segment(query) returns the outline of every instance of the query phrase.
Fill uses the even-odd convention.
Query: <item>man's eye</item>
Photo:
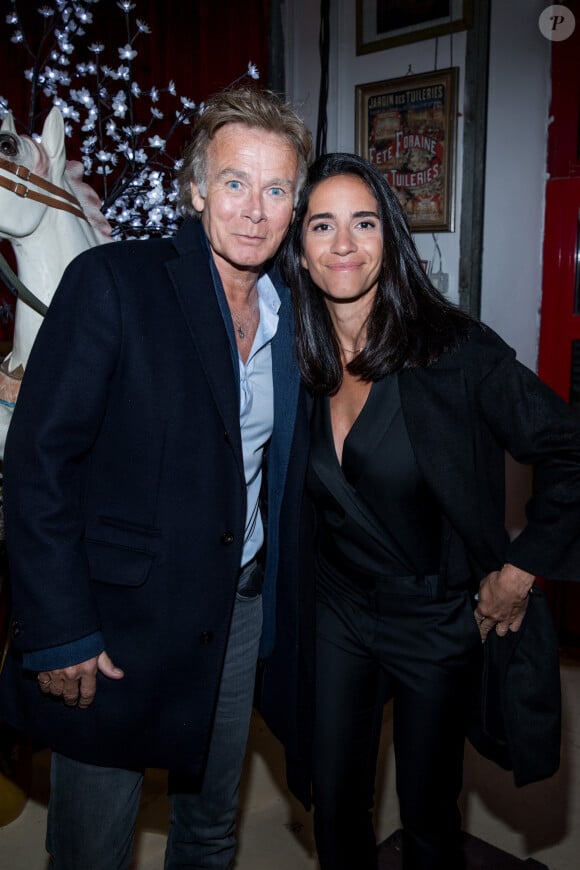
[[[229,189],[233,190],[237,190],[241,189],[241,183],[236,180],[232,180],[226,183]]]
[[[276,197],[283,196],[285,192],[283,188],[279,187],[275,187],[270,189],[271,196],[272,195]]]

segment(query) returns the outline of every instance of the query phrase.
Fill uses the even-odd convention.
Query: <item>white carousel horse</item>
[[[78,161],[66,161],[64,123],[60,111],[54,107],[47,116],[39,143],[27,136],[18,135],[11,115],[7,115],[0,128],[0,237],[10,241],[15,253],[19,279],[41,303],[48,307],[66,266],[78,254],[91,247],[111,240],[111,228],[100,210],[101,202],[95,191],[82,180],[83,167]],[[19,387],[29,354],[42,321],[42,314],[20,298],[16,305],[13,348],[0,367],[0,457],[3,453],[6,434]]]

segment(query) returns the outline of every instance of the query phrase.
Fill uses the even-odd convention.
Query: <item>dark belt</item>
[[[365,571],[361,569],[341,554],[333,553],[326,549],[318,553],[323,565],[325,563],[344,580],[348,581],[365,592],[379,590],[393,594],[416,595],[442,599],[445,595],[445,584],[439,574],[426,574],[420,573],[408,575],[397,575]]]
[[[240,596],[248,598],[254,598],[261,594],[262,590],[264,577],[262,568],[256,557],[240,569],[238,576],[237,592]]]

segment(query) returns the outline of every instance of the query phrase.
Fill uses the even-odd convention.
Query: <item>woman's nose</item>
[[[339,228],[336,233],[332,249],[338,253],[343,254],[351,252],[356,246],[349,228]]]

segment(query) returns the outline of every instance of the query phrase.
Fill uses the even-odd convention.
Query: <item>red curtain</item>
[[[175,82],[177,93],[199,102],[212,92],[229,84],[245,72],[250,61],[259,68],[261,84],[266,85],[269,32],[269,0],[174,0],[133,0],[134,9],[130,13],[133,22],[138,18],[150,27],[151,35],[140,34],[134,44],[138,54],[134,61],[134,79],[145,89],[155,86],[164,87],[171,79]],[[85,47],[94,42],[104,44],[103,61],[113,67],[121,63],[117,50],[128,42],[124,16],[118,7],[118,0],[99,0],[86,8],[93,14],[93,23],[86,25],[86,36],[74,40],[80,52],[71,56],[71,70],[89,55]],[[3,4],[4,10],[0,16],[0,47],[2,74],[0,81],[0,95],[4,96],[19,117],[27,118],[30,88],[22,73],[34,62],[22,46],[11,42],[14,30],[6,21],[7,4]],[[43,19],[37,9],[42,6],[41,0],[20,0],[17,6],[24,30],[35,53],[42,37]],[[85,57],[80,57],[81,47]]]
[[[173,80],[178,95],[200,103],[211,93],[224,87],[245,74],[251,61],[260,72],[260,84],[266,87],[268,78],[269,0],[168,0],[132,0],[134,7],[130,12],[131,38],[135,32],[137,18],[149,26],[151,34],[140,33],[132,46],[138,53],[132,64],[133,79],[144,91],[153,87],[164,88]],[[18,0],[17,9],[32,54],[28,54],[23,45],[11,42],[15,30],[5,19],[12,6],[2,0],[0,18],[0,53],[1,61],[0,92],[19,121],[18,132],[27,132],[32,90],[23,73],[32,66],[42,40],[45,23],[39,11],[44,0]],[[76,64],[91,57],[87,47],[94,42],[105,45],[100,61],[116,69],[121,62],[119,51],[128,41],[125,16],[118,7],[118,0],[99,0],[86,7],[93,15],[93,22],[85,26],[86,35],[74,39],[75,50],[70,59],[70,72],[74,72]],[[189,133],[189,127],[182,127],[168,145],[168,152],[178,158]],[[0,323],[0,355],[5,349],[3,343],[11,337],[11,322]],[[67,149],[68,157],[79,160],[78,141],[73,138]],[[174,112],[178,103],[162,96],[158,107]],[[38,109],[45,113],[53,103],[41,94]],[[0,280],[0,303],[13,299]],[[14,264],[9,244],[2,241],[0,251]],[[39,118],[32,132],[40,132],[42,123]],[[81,80],[70,86],[78,88],[84,86]],[[144,110],[148,114],[148,103]]]

